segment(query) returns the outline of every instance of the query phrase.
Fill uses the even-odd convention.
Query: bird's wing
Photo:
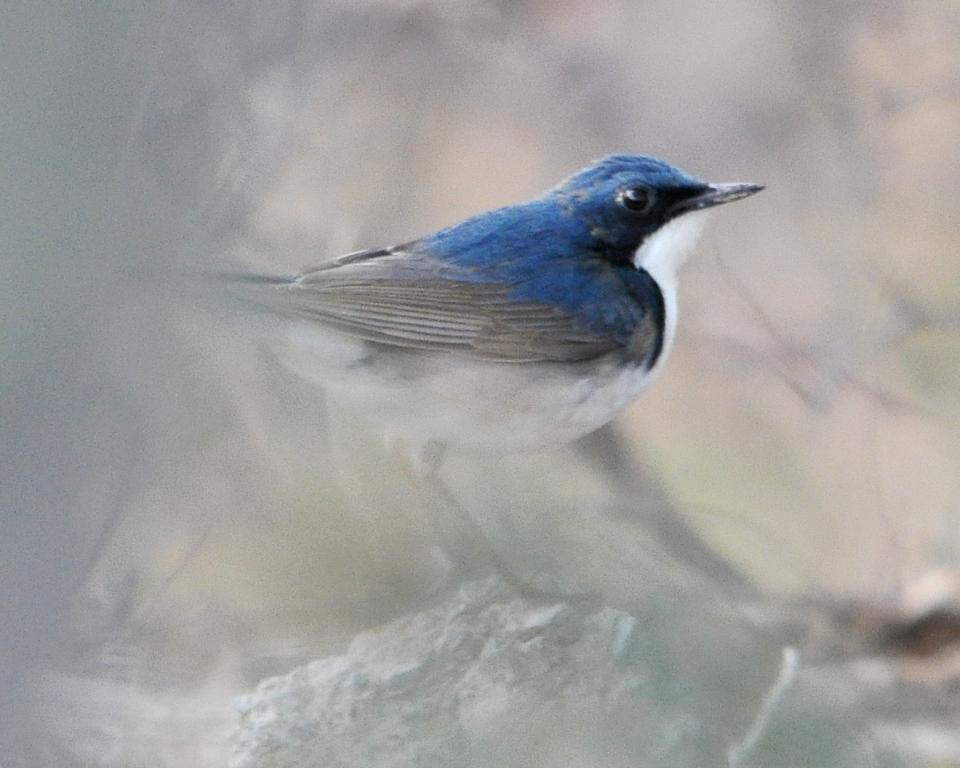
[[[619,346],[612,336],[598,334],[581,327],[573,315],[554,305],[511,299],[511,285],[486,279],[467,268],[450,265],[428,255],[398,248],[351,253],[316,266],[289,280],[262,278],[260,296],[274,311],[319,321],[350,336],[394,347],[431,351],[453,352],[470,357],[503,362],[572,361],[592,359]]]

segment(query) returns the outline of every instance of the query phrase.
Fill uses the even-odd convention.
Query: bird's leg
[[[492,571],[516,592],[528,600],[549,602],[578,600],[592,604],[598,602],[598,595],[591,593],[576,594],[564,590],[549,579],[521,576],[512,570],[497,552],[492,543],[464,506],[460,504],[445,482],[435,472],[419,479],[421,485],[426,485],[439,503],[434,513],[436,518],[444,517],[448,520],[452,509],[458,514],[461,530],[456,542],[441,544],[448,559],[466,575],[479,574]]]
[[[404,440],[388,438],[385,442],[388,450],[398,461],[404,472],[421,491],[429,509],[442,552],[453,568],[450,578],[455,579],[494,573],[517,592],[528,599],[552,601],[583,597],[518,576],[501,557],[488,537],[438,474],[445,454],[445,446],[438,443],[428,443],[415,448]],[[591,594],[586,598],[591,601],[596,597]]]
[[[446,445],[437,441],[430,441],[419,444],[414,444],[402,438],[389,434],[384,437],[384,445],[387,452],[398,464],[404,474],[412,480],[429,476],[436,474],[446,454]]]
[[[388,451],[398,460],[404,472],[421,492],[431,516],[441,550],[453,569],[452,576],[458,578],[483,575],[492,571],[513,587],[521,589],[519,581],[506,565],[487,536],[439,475],[439,469],[445,454],[445,445],[433,441],[416,447],[401,439],[387,438],[386,443]]]
[[[445,455],[445,446],[435,441],[415,446],[402,439],[387,438],[386,443],[387,450],[398,462],[403,472],[417,489],[429,513],[435,534],[439,540],[439,546],[450,565],[455,577],[479,575],[492,567],[499,572],[499,559],[487,537],[439,476],[439,469]]]

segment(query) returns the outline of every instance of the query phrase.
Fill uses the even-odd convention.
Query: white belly
[[[278,351],[281,361],[298,375],[327,389],[344,406],[390,435],[415,444],[437,442],[452,446],[473,446],[512,450],[527,450],[565,444],[603,426],[650,382],[651,373],[633,364],[623,364],[615,353],[590,363],[503,364],[478,361],[450,355],[428,355],[382,350],[323,330],[303,322],[292,327]]]

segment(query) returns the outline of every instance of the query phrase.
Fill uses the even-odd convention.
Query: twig
[[[764,697],[756,716],[747,732],[741,741],[727,751],[727,763],[730,768],[739,768],[755,749],[768,725],[771,715],[796,680],[799,669],[799,652],[795,647],[787,646],[783,648],[783,659],[778,677]]]

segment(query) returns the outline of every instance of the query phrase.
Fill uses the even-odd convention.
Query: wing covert
[[[265,286],[274,291],[269,303],[275,311],[319,321],[341,332],[367,341],[408,349],[452,352],[470,357],[500,362],[575,361],[591,359],[622,346],[612,337],[584,329],[574,315],[555,305],[513,299],[511,286],[470,269],[442,262],[425,254],[400,246],[381,250],[354,252],[306,270],[290,282]]]

